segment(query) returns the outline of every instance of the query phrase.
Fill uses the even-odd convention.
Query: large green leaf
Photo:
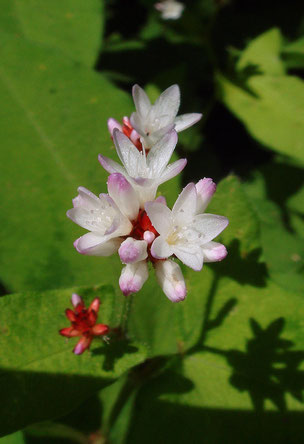
[[[303,373],[304,351],[303,335],[301,333],[304,305],[303,298],[293,293],[287,292],[273,283],[269,283],[261,289],[254,286],[242,285],[225,278],[220,280],[208,321],[208,327],[204,338],[191,353],[174,360],[172,366],[160,376],[153,379],[141,389],[135,403],[131,428],[128,437],[127,443],[140,443],[144,432],[151,423],[151,418],[156,418],[145,437],[145,443],[186,443],[190,436],[193,443],[266,443],[273,441],[279,444],[296,443],[302,440],[303,397],[304,383]],[[236,300],[235,307],[219,319],[219,315],[232,299]]]
[[[144,360],[146,356],[146,348],[137,343],[133,343],[114,337],[108,345],[99,340],[93,341],[91,350],[78,357],[71,352],[78,338],[68,341],[58,334],[59,329],[70,325],[64,314],[64,310],[70,305],[69,300],[73,291],[84,297],[85,302],[89,304],[95,296],[100,297],[101,303],[99,321],[113,328],[120,324],[122,312],[121,301],[115,297],[114,289],[108,285],[91,288],[76,288],[64,290],[55,290],[43,293],[14,294],[0,299],[1,325],[0,338],[1,360],[0,380],[2,389],[1,418],[0,432],[1,436],[35,422],[60,416],[71,410],[97,390],[111,383],[130,368]]]
[[[304,125],[303,127],[304,115],[303,107],[304,99],[304,82],[299,78],[292,76],[280,76],[258,75],[253,76],[248,79],[247,85],[254,94],[249,93],[243,89],[230,82],[227,78],[219,75],[218,80],[220,98],[227,107],[243,122],[250,134],[265,146],[286,155],[288,155],[302,162],[304,161]]]
[[[85,186],[97,194],[106,190],[107,174],[96,160],[99,152],[111,157],[116,156],[107,128],[106,122],[110,115],[118,119],[131,113],[132,107],[130,97],[116,88],[101,75],[90,71],[53,52],[28,43],[22,39],[3,34],[1,40],[0,96],[3,104],[0,113],[0,122],[2,139],[1,162],[3,166],[1,177],[1,209],[2,219],[0,265],[0,275],[5,286],[12,291],[54,288],[73,284],[88,285],[98,282],[109,283],[118,282],[121,266],[117,257],[107,258],[83,257],[76,252],[72,244],[84,231],[67,219],[65,214],[77,192],[77,186]],[[177,193],[179,178],[166,183],[165,194],[171,200]]]
[[[0,19],[3,29],[10,31],[23,36],[31,41],[56,49],[59,53],[63,53],[70,58],[92,67],[96,60],[101,43],[103,28],[103,0],[92,0],[85,2],[81,0],[53,0],[49,2],[41,2],[41,0],[3,0],[2,5]]]
[[[237,69],[242,70],[250,67],[255,68],[263,73],[271,75],[280,75],[285,73],[284,65],[280,57],[280,53],[282,45],[282,36],[279,29],[275,28],[269,30],[251,41],[242,53],[237,64]]]
[[[304,291],[304,239],[297,233],[293,232],[290,223],[293,221],[290,209],[294,204],[294,210],[298,208],[301,212],[301,205],[303,194],[301,188],[295,198],[288,198],[291,188],[293,182],[295,187],[300,178],[297,178],[297,169],[274,163],[261,169],[261,172],[256,173],[254,179],[250,182],[244,184],[244,188],[250,199],[260,223],[261,236],[261,240],[264,256],[270,276],[278,283],[284,287],[291,290],[300,291]],[[287,186],[286,180],[281,183],[277,181],[282,177],[289,178]],[[271,195],[273,199],[277,200],[277,204],[269,199],[267,192]],[[292,173],[296,177],[290,177]],[[287,202],[290,206],[286,207]],[[304,174],[299,171],[298,174]],[[277,205],[281,204],[281,208]]]

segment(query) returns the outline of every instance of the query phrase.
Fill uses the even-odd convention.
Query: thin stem
[[[120,325],[122,332],[125,335],[123,336],[127,336],[127,326],[133,300],[133,296],[132,294],[128,296],[126,296],[124,301],[123,308],[122,312]]]

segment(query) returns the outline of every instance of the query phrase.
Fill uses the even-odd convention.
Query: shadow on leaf
[[[294,345],[292,341],[280,337],[284,327],[285,322],[283,318],[278,318],[269,324],[264,330],[255,319],[250,319],[250,326],[254,337],[248,340],[246,344],[246,352],[235,350],[223,351],[205,347],[210,351],[225,356],[229,365],[232,367],[232,374],[229,380],[233,386],[240,391],[248,391],[255,410],[259,412],[263,411],[265,407],[265,402],[268,398],[281,412],[287,411],[286,394],[288,393],[300,402],[303,402],[304,378],[304,371],[299,368],[304,358],[304,350],[289,350]]]
[[[104,355],[105,359],[102,368],[107,371],[113,371],[115,366],[116,361],[123,357],[126,354],[132,354],[137,352],[138,348],[133,345],[131,345],[129,341],[125,339],[120,339],[118,340],[112,339],[110,343],[92,350],[92,356],[99,356]]]

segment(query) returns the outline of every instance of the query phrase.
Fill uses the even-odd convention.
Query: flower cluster
[[[102,336],[109,332],[109,327],[104,324],[96,324],[100,303],[99,298],[95,298],[87,310],[82,299],[78,294],[73,294],[71,300],[74,310],[68,309],[66,311],[66,316],[71,323],[71,327],[62,328],[59,332],[61,335],[69,338],[74,337],[80,337],[78,342],[73,351],[77,355],[81,354],[90,347],[92,340],[97,336]]]
[[[148,262],[152,263],[159,283],[167,297],[174,302],[182,301],[186,296],[186,286],[179,264],[174,260],[177,258],[186,265],[197,271],[201,270],[204,262],[211,262],[223,260],[227,253],[225,246],[212,240],[228,226],[228,219],[222,216],[203,213],[217,188],[211,178],[203,178],[196,184],[190,183],[183,189],[171,211],[167,206],[164,196],[156,196],[159,185],[174,177],[182,171],[186,164],[186,158],[169,163],[178,139],[177,133],[191,126],[201,118],[201,114],[194,113],[177,116],[180,103],[180,91],[178,86],[174,85],[165,90],[153,105],[142,88],[136,85],[132,88],[136,111],[129,117],[124,117],[121,124],[113,118],[108,119],[108,128],[115,145],[121,164],[99,154],[99,162],[109,174],[107,185],[108,193],[97,196],[83,187],[78,188],[79,195],[73,200],[73,208],[67,212],[67,216],[89,232],[75,241],[74,246],[79,253],[87,255],[108,256],[118,252],[122,263],[124,264],[119,281],[120,287],[125,296],[140,290],[148,277]]]

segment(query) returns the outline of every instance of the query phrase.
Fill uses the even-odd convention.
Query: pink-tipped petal
[[[155,264],[156,277],[162,289],[167,297],[173,302],[179,302],[185,299],[187,291],[183,275],[181,270],[178,264],[170,259],[165,261],[160,261]]]
[[[113,133],[114,129],[119,129],[117,130],[122,131],[122,127],[120,123],[116,120],[113,118],[109,118],[107,122],[108,129],[112,137],[113,137]]]
[[[83,303],[83,300],[82,299],[78,294],[74,293],[73,292],[71,299],[72,304],[75,308],[78,304]]]
[[[75,353],[73,354],[79,355],[83,353],[84,351],[90,347],[92,341],[92,337],[85,337],[83,336],[78,342],[73,351]]]
[[[197,214],[199,213],[203,213],[208,205],[212,197],[216,190],[216,185],[211,178],[205,178],[196,183],[197,197],[197,211],[196,209]]]
[[[207,262],[217,262],[222,260],[226,257],[228,253],[226,248],[223,244],[215,242],[210,242],[202,246],[202,249],[204,257],[204,261]]]
[[[119,285],[121,290],[125,296],[128,296],[129,294],[138,292],[142,287],[148,278],[148,267],[146,261],[142,261],[132,264],[127,264],[122,270],[121,275],[119,279]]]
[[[122,174],[118,173],[114,173],[109,176],[107,184],[110,197],[113,199],[117,206],[123,214],[127,216],[130,220],[134,220],[137,217],[139,209],[139,201],[136,192],[130,183],[126,179]]]
[[[92,328],[92,332],[94,336],[100,336],[105,334],[108,333],[109,329],[109,327],[107,325],[103,324],[97,324]]]
[[[147,242],[143,240],[136,240],[130,237],[125,240],[121,245],[118,251],[122,263],[127,264],[136,263],[134,262],[142,261],[147,258],[148,254],[147,253]]]
[[[94,310],[97,313],[99,309],[100,305],[100,300],[99,298],[95,298],[90,305],[88,311]]]

